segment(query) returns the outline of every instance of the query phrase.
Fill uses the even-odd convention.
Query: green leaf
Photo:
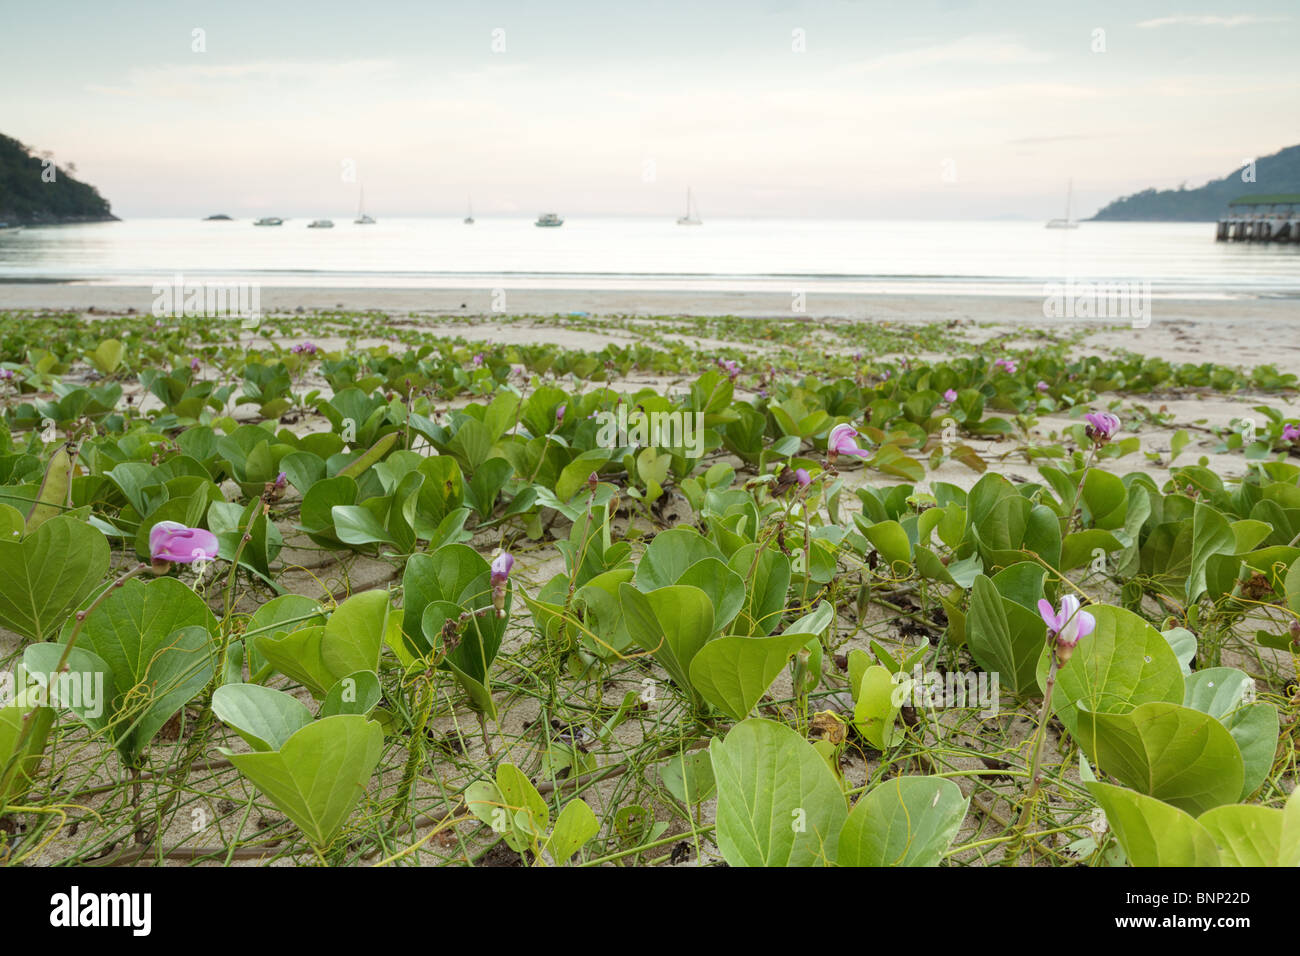
[[[337,607],[325,625],[303,627],[287,633],[260,636],[255,642],[256,649],[280,672],[304,685],[315,697],[321,698],[341,679],[357,671],[378,671],[390,604],[387,590],[377,589],[352,596]]]
[[[587,842],[599,832],[600,824],[595,814],[583,800],[575,798],[565,805],[558,816],[550,837],[546,844],[546,849],[557,864],[564,864]]]
[[[672,585],[643,594],[631,585],[623,582],[618,589],[630,639],[644,650],[652,654],[684,692],[693,698],[697,696],[690,679],[690,663],[713,634],[713,608],[707,595],[698,588],[682,585]]]
[[[883,751],[894,745],[903,735],[895,723],[903,702],[910,692],[912,681],[905,677],[898,678],[882,665],[872,665],[863,671],[854,693],[853,723],[863,737],[875,747]]]
[[[94,653],[108,668],[118,693],[109,702],[114,743],[126,763],[132,766],[163,724],[206,685],[215,671],[216,648],[212,638],[218,623],[200,597],[175,578],[162,577],[145,583],[136,578],[113,590],[83,623],[76,648]],[[60,642],[68,641],[73,626],[70,622],[64,629]]]
[[[802,633],[788,634],[772,637],[724,636],[704,644],[694,656],[689,667],[689,683],[704,699],[735,720],[743,720],[752,710],[795,652],[807,642],[808,636]]]
[[[938,866],[958,832],[967,810],[967,802],[957,784],[943,778],[928,776],[904,776],[885,781],[859,800],[845,821],[839,840],[838,864],[842,866],[900,866],[929,867]]]
[[[1155,702],[1142,705],[1125,714],[1080,714],[1078,740],[1097,768],[1117,778],[1126,786],[1193,814],[1239,799],[1244,777],[1242,758],[1234,739],[1218,720],[1208,715],[1176,704]]]
[[[359,715],[337,715],[316,721],[295,732],[279,750],[241,754],[221,748],[233,765],[268,797],[318,847],[325,848],[348,817],[360,798],[380,758],[383,747],[383,734],[379,724]]]
[[[43,641],[53,636],[76,607],[87,597],[108,571],[110,559],[109,545],[103,534],[84,522],[70,517],[58,516],[45,521],[36,531],[20,541],[0,540],[0,624],[29,639]]]
[[[298,731],[312,722],[312,715],[306,706],[289,694],[256,684],[234,683],[219,686],[212,697],[212,709],[216,717],[236,731],[255,751],[277,751]]]
[[[1071,734],[1078,737],[1078,704],[1092,714],[1123,714],[1147,702],[1183,703],[1184,682],[1178,659],[1167,640],[1141,618],[1129,611],[1107,605],[1089,605],[1087,609],[1097,623],[1094,632],[1081,640],[1067,665],[1058,672],[1053,709]],[[1039,662],[1039,686],[1044,686],[1049,661],[1045,652]]]
[[[1006,682],[1018,697],[1035,687],[1036,668],[1046,643],[1046,628],[1037,613],[1012,600],[1005,599],[993,580],[982,574],[975,578],[971,592],[970,607],[966,622],[967,643],[976,662],[986,671],[999,673],[1001,681]]]
[[[703,749],[675,755],[659,767],[660,779],[671,794],[681,803],[690,806],[706,800],[714,793],[716,786],[710,754]]]
[[[1086,782],[1085,786],[1105,811],[1107,820],[1131,864],[1138,867],[1212,867],[1220,865],[1219,854],[1211,833],[1189,814],[1155,798],[1101,782]]]
[[[1222,866],[1235,867],[1294,867],[1300,864],[1300,855],[1293,844],[1289,853],[1284,853],[1283,834],[1287,813],[1279,809],[1243,804],[1233,804],[1214,808],[1201,815],[1198,821],[1209,833],[1218,847]]]
[[[730,866],[808,866],[835,863],[840,831],[848,812],[840,786],[823,757],[806,741],[787,726],[756,717],[738,724],[723,738],[714,738],[709,747],[718,790],[716,820],[718,847]]]

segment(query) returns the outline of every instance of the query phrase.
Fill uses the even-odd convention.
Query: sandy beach
[[[259,289],[264,312],[381,311],[405,318],[427,318],[432,322],[451,316],[487,327],[507,316],[582,314],[588,316],[733,316],[808,321],[834,319],[870,322],[965,322],[989,327],[989,335],[1018,326],[1026,330],[1095,328],[1086,345],[1105,350],[1125,349],[1175,362],[1216,362],[1243,367],[1274,363],[1281,371],[1300,372],[1300,336],[1295,332],[1300,302],[1286,298],[1248,297],[1209,299],[1154,298],[1150,304],[1150,321],[1139,329],[1123,319],[1066,319],[1045,317],[1041,296],[915,294],[855,294],[806,292],[803,312],[793,311],[791,293],[605,290],[509,289],[494,302],[491,289],[443,289],[269,286]],[[156,297],[150,286],[52,283],[0,283],[0,309],[27,309],[94,314],[150,311]],[[533,331],[512,325],[510,338],[523,341],[555,341],[555,328]],[[580,340],[562,342],[569,347],[601,347],[601,336],[584,334]],[[481,337],[494,337],[485,327]]]

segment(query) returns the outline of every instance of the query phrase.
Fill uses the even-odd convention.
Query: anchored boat
[[[703,220],[698,217],[698,212],[694,207],[692,193],[688,186],[687,195],[686,212],[684,216],[678,218],[676,221],[678,225],[701,225]]]
[[[359,204],[357,217],[354,221],[355,224],[375,224],[376,220],[364,212],[364,190],[363,186],[360,190]]]
[[[1065,218],[1056,218],[1049,220],[1046,224],[1046,228],[1070,229],[1074,229],[1078,228],[1078,222],[1071,218],[1072,180],[1067,184],[1067,194],[1065,212]]]
[[[539,227],[558,227],[563,225],[564,219],[552,212],[541,214],[534,224]]]

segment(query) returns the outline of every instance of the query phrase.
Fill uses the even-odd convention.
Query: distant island
[[[73,177],[68,169],[53,165],[48,156],[34,154],[31,149],[13,138],[0,134],[0,221],[15,225],[42,225],[110,221],[118,219],[112,214],[109,202],[102,197],[96,188]]]
[[[1115,200],[1096,213],[1091,221],[1216,221],[1225,214],[1229,203],[1242,197],[1300,193],[1300,144],[1255,160],[1254,182],[1242,181],[1243,166],[1223,177],[1196,189],[1158,190],[1153,188]]]
[[[231,216],[224,214],[215,214],[205,217],[204,221],[233,221]]]

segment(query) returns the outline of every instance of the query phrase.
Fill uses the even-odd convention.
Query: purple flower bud
[[[190,368],[192,372],[196,372],[200,370],[200,363],[197,357],[191,359]]]
[[[1049,391],[1050,385],[1046,382],[1041,380],[1036,383],[1037,390],[1041,392],[1045,392]]]
[[[811,477],[808,471],[802,467],[795,470],[795,478],[800,487],[807,487],[811,482]]]
[[[281,471],[277,476],[274,482],[274,487],[278,490],[283,490],[287,485],[288,481],[286,472]]]
[[[481,367],[484,363],[484,357],[483,353],[478,353],[473,356],[472,362],[474,367]]]
[[[996,368],[1000,368],[1009,374],[1014,374],[1017,370],[1017,365],[1012,359],[1006,358],[1000,358],[993,363]]]
[[[513,568],[514,558],[507,552],[503,552],[491,562],[491,584],[496,585],[504,584]]]
[[[7,369],[0,369],[0,380],[12,380],[14,376],[13,370]]]
[[[948,388],[943,394],[944,402],[951,403],[957,400],[958,394],[954,389]]]
[[[558,424],[564,417],[567,405],[561,404],[556,408],[555,417]]]
[[[1288,441],[1292,442],[1300,440],[1300,428],[1293,424],[1286,424],[1283,428],[1281,437],[1283,441]]]

